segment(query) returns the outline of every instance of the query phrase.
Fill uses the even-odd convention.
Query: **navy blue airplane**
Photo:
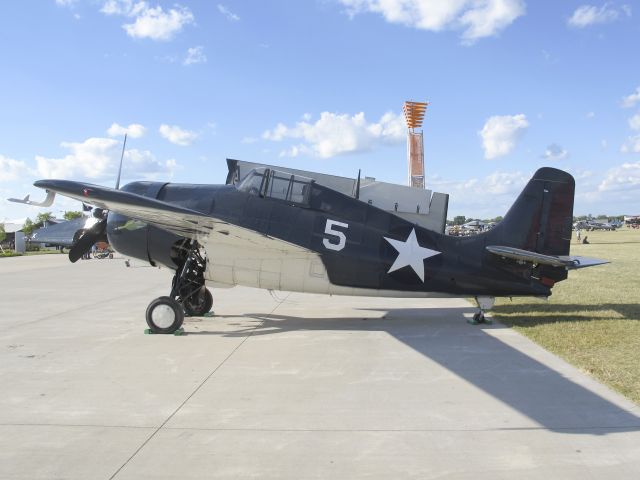
[[[57,246],[64,248],[71,248],[85,232],[88,229],[97,222],[96,218],[83,216],[81,217],[44,227],[35,230],[31,237],[30,242],[35,243]]]
[[[480,308],[473,320],[484,322],[484,310],[491,307],[495,297],[533,296],[548,297],[555,283],[567,279],[567,271],[607,262],[570,255],[575,181],[570,174],[552,167],[537,170],[502,221],[489,231],[468,237],[447,236],[424,228],[384,210],[300,176],[268,168],[256,168],[237,185],[184,184],[142,181],[130,183],[119,189],[66,180],[39,180],[34,185],[47,191],[47,201],[36,205],[49,206],[57,193],[94,206],[99,221],[76,242],[68,255],[74,263],[97,241],[107,241],[117,252],[175,271],[170,294],[153,300],[146,310],[146,321],[154,333],[172,333],[181,327],[185,315],[202,315],[210,311],[214,300],[206,286],[223,287],[242,285],[266,289],[327,294],[404,297],[476,297]]]

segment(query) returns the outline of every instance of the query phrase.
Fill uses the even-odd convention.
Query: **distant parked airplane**
[[[93,217],[83,217],[78,218],[41,228],[35,230],[30,239],[31,243],[37,243],[63,247],[64,248],[71,248],[86,231],[100,220]]]

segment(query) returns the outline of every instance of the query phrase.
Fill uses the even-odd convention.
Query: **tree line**
[[[46,222],[50,222],[55,216],[50,212],[42,212],[37,215],[34,220],[27,218],[23,226],[22,230],[25,235],[31,235],[35,229],[41,228]],[[81,211],[65,211],[62,217],[66,220],[72,220],[76,218],[80,218],[83,215]]]
[[[456,225],[461,225],[473,221],[480,221],[484,223],[499,223],[503,218],[503,216],[499,216],[489,219],[484,219],[468,217],[461,215],[453,217],[453,220],[447,220],[447,225],[451,226]],[[574,222],[592,220],[624,221],[624,215],[611,216],[603,214],[595,216],[588,214],[589,215],[576,216],[572,217]]]

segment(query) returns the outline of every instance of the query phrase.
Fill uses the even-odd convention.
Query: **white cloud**
[[[627,138],[619,150],[623,153],[640,153],[640,133],[635,133]],[[622,105],[624,107],[633,107],[636,103],[640,102],[640,87],[638,87],[635,92],[623,98]],[[640,131],[640,111],[628,119],[628,124],[631,130]]]
[[[108,15],[129,15],[133,10],[134,0],[106,0],[101,8],[101,12]]]
[[[623,98],[621,104],[623,108],[629,108],[633,107],[638,103],[640,102],[640,86],[638,87],[637,87],[635,92]]]
[[[307,146],[303,144],[294,145],[289,148],[284,150],[279,153],[279,157],[284,157],[293,158],[297,157],[302,154],[303,155],[313,155],[314,151]]]
[[[595,118],[596,115],[595,112],[591,111],[587,113],[586,116],[587,119],[591,119]]]
[[[518,115],[494,116],[490,117],[486,122],[483,128],[479,133],[482,139],[485,159],[493,159],[511,153],[515,147],[517,142],[522,136],[526,130],[529,124],[524,114],[516,114]]]
[[[573,27],[582,28],[596,24],[610,23],[617,20],[621,15],[621,11],[628,16],[631,16],[631,8],[627,5],[623,5],[619,10],[607,2],[600,7],[589,5],[583,5],[577,8],[568,20],[568,24]]]
[[[458,180],[444,180],[436,176],[427,178],[427,187],[436,191],[449,193],[450,197],[448,218],[452,218],[456,215],[464,215],[475,218],[490,218],[500,215],[504,216],[531,177],[533,172],[511,172],[497,171],[485,176]],[[585,170],[576,170],[571,172],[576,180],[576,205],[573,211],[577,214],[584,214],[589,212],[615,214],[636,212],[640,201],[640,162],[617,166],[605,172]]]
[[[515,0],[487,0],[473,3],[474,7],[469,9],[460,17],[460,21],[466,28],[462,36],[464,43],[470,44],[478,39],[495,35],[499,31],[510,25],[517,18],[525,13],[525,5],[523,1]]]
[[[542,158],[555,161],[558,160],[562,160],[568,157],[569,153],[568,151],[559,145],[554,143],[548,146],[542,156]]]
[[[598,187],[598,191],[626,191],[633,190],[637,193],[640,192],[640,161],[633,163],[625,163],[610,169]]]
[[[141,151],[136,149],[126,151],[123,162],[123,172],[125,175],[142,177],[147,180],[155,179],[161,177],[163,178],[172,177],[175,170],[178,166],[174,159],[163,161],[158,160],[150,151],[146,150]]]
[[[95,137],[88,139],[81,143],[67,142],[62,142],[61,146],[71,152],[63,158],[48,158],[41,156],[36,156],[37,169],[40,176],[48,178],[67,178],[79,175],[88,178],[99,178],[105,175],[110,166],[114,164],[117,153],[118,140]]]
[[[0,155],[0,182],[6,182],[18,180],[20,177],[28,172],[25,162],[13,159]]]
[[[524,187],[530,178],[530,175],[526,175],[520,172],[494,172],[481,181],[477,187],[478,189],[493,195],[514,195],[520,192]]]
[[[573,211],[585,213],[590,212],[614,214],[635,213],[640,202],[640,160],[611,167],[605,172],[596,172],[589,177],[581,178],[577,176],[576,189],[576,207]]]
[[[432,31],[440,31],[446,29],[463,29],[462,35],[463,43],[470,44],[478,39],[495,35],[525,13],[525,5],[524,0],[451,0],[447,1],[435,0],[338,0],[347,7],[347,11],[351,16],[364,12],[369,12],[381,14],[387,22],[400,24],[414,28]]]
[[[186,56],[183,62],[183,65],[190,65],[202,63],[207,63],[207,58],[204,52],[204,46],[197,46],[195,47],[188,48]]]
[[[50,178],[66,178],[79,177],[93,179],[115,179],[120,158],[121,150],[120,142],[109,138],[93,137],[81,142],[64,142],[60,145],[70,152],[62,158],[48,158],[40,155],[36,155],[37,172],[41,177]],[[123,171],[132,176],[140,176],[146,179],[152,178],[157,175],[164,175],[171,174],[176,165],[174,160],[163,161],[157,160],[151,152],[133,149],[126,151],[123,163]]]
[[[640,153],[640,134],[637,135],[629,136],[624,144],[622,145],[621,150],[622,153]]]
[[[181,30],[184,25],[193,22],[193,16],[190,11],[185,7],[172,8],[165,13],[161,6],[154,8],[149,8],[140,15],[135,17],[135,22],[131,24],[125,24],[123,27],[129,36],[139,38],[149,38],[155,40],[170,40],[175,34]]]
[[[314,123],[310,123],[309,116],[305,116],[303,120],[290,127],[280,123],[273,129],[264,132],[261,138],[272,141],[281,141],[286,138],[301,139],[307,142],[291,148],[283,153],[284,156],[296,156],[302,153],[309,153],[322,158],[329,158],[340,154],[360,152],[370,150],[379,144],[404,142],[406,138],[406,130],[404,118],[391,112],[385,113],[378,122],[371,123],[367,121],[363,112],[352,115],[327,112],[322,112],[319,119]]]
[[[59,6],[64,6],[62,7],[70,6],[77,2],[79,0],[55,0],[55,3]]]
[[[229,10],[228,8],[221,4],[217,4],[217,7],[220,13],[224,15],[228,20],[232,21],[236,21],[240,20],[240,17]]]
[[[106,0],[101,10],[106,15],[120,15],[133,19],[133,23],[124,24],[123,27],[129,36],[136,38],[149,38],[155,40],[169,40],[185,26],[194,22],[194,17],[190,9],[177,4],[165,11],[161,6],[152,7],[145,1],[121,0]]]
[[[114,122],[107,131],[107,134],[111,137],[127,135],[132,138],[138,138],[142,137],[146,133],[146,129],[143,125],[139,124],[131,124],[126,127],[120,125]]]
[[[159,129],[160,134],[166,139],[172,143],[178,145],[183,146],[187,146],[191,144],[198,136],[196,132],[185,130],[175,125],[171,126],[166,124],[162,124]]]
[[[267,130],[262,134],[262,138],[273,141],[279,141],[283,140],[287,136],[295,136],[291,132],[292,129],[290,129],[283,124],[279,123],[273,130]]]
[[[584,180],[590,178],[592,178],[594,174],[592,171],[588,170],[577,170],[579,171],[572,172],[572,174],[576,180]]]
[[[473,178],[462,180],[445,180],[438,177],[427,178],[427,186],[435,191],[446,192],[451,196],[448,218],[462,214],[475,218],[491,218],[506,213],[528,181],[532,175],[520,172],[505,172],[497,171],[483,177]]]

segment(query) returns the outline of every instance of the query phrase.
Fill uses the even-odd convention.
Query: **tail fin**
[[[548,255],[569,255],[572,229],[575,182],[573,177],[569,173],[553,168],[546,167],[538,170],[533,176],[503,219],[488,235],[490,244],[507,246]]]

